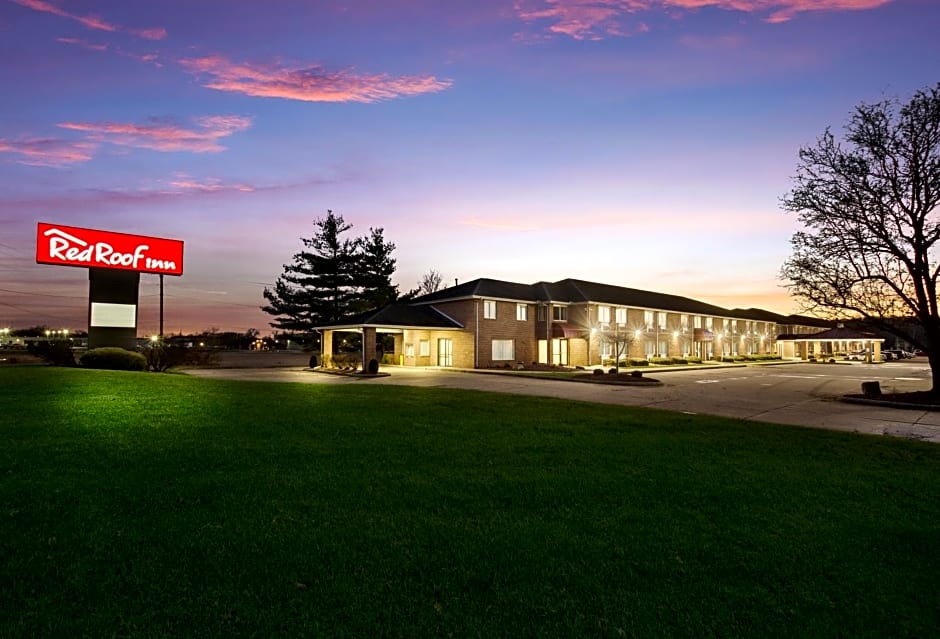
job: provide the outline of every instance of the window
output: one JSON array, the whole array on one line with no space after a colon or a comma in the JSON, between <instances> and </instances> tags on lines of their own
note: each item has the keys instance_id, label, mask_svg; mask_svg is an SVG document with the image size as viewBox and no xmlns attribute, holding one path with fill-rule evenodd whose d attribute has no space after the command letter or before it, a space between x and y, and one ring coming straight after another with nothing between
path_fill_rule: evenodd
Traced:
<instances>
[{"instance_id":1,"label":"window","mask_svg":"<svg viewBox=\"0 0 940 639\"><path fill-rule=\"evenodd\" d=\"M546 306L540 304L537 308L537 321L542 321L543 323L546 319Z\"/></svg>"},{"instance_id":2,"label":"window","mask_svg":"<svg viewBox=\"0 0 940 639\"><path fill-rule=\"evenodd\" d=\"M605 340L600 343L599 352L601 358L609 358L612 356L613 348L613 344L610 342Z\"/></svg>"},{"instance_id":3,"label":"window","mask_svg":"<svg viewBox=\"0 0 940 639\"><path fill-rule=\"evenodd\" d=\"M706 326L707 330L712 330L713 328L713 318L711 317L707 317L706 320Z\"/></svg>"},{"instance_id":4,"label":"window","mask_svg":"<svg viewBox=\"0 0 940 639\"><path fill-rule=\"evenodd\" d=\"M484 300L483 305L483 315L484 319L496 319L496 301L492 300Z\"/></svg>"},{"instance_id":5,"label":"window","mask_svg":"<svg viewBox=\"0 0 940 639\"><path fill-rule=\"evenodd\" d=\"M405 346L405 356L409 357L413 357L414 355L414 347L413 343L406 343Z\"/></svg>"},{"instance_id":6,"label":"window","mask_svg":"<svg viewBox=\"0 0 940 639\"><path fill-rule=\"evenodd\" d=\"M654 320L654 311L644 311L644 324L647 329L652 328Z\"/></svg>"},{"instance_id":7,"label":"window","mask_svg":"<svg viewBox=\"0 0 940 639\"><path fill-rule=\"evenodd\" d=\"M730 327L730 321L727 319L723 319L722 322L723 329L724 331L728 331Z\"/></svg>"},{"instance_id":8,"label":"window","mask_svg":"<svg viewBox=\"0 0 940 639\"><path fill-rule=\"evenodd\" d=\"M419 352L420 356L424 357L428 357L430 354L430 348L429 344L430 344L429 340L420 340L419 345Z\"/></svg>"},{"instance_id":9,"label":"window","mask_svg":"<svg viewBox=\"0 0 940 639\"><path fill-rule=\"evenodd\" d=\"M622 326L626 324L627 318L627 308L617 308L615 313L616 317L616 324Z\"/></svg>"},{"instance_id":10,"label":"window","mask_svg":"<svg viewBox=\"0 0 940 639\"><path fill-rule=\"evenodd\" d=\"M552 306L553 314L553 320L558 321L567 321L567 307L563 306Z\"/></svg>"},{"instance_id":11,"label":"window","mask_svg":"<svg viewBox=\"0 0 940 639\"><path fill-rule=\"evenodd\" d=\"M658 325L661 330L665 330L667 326L667 314L664 312L657 312Z\"/></svg>"},{"instance_id":12,"label":"window","mask_svg":"<svg viewBox=\"0 0 940 639\"><path fill-rule=\"evenodd\" d=\"M527 312L528 306L525 304L517 304L516 309L516 316L517 320L522 321L527 321Z\"/></svg>"},{"instance_id":13,"label":"window","mask_svg":"<svg viewBox=\"0 0 940 639\"><path fill-rule=\"evenodd\" d=\"M693 319L693 328L700 329L702 328L702 317L700 316L694 316Z\"/></svg>"},{"instance_id":14,"label":"window","mask_svg":"<svg viewBox=\"0 0 940 639\"><path fill-rule=\"evenodd\" d=\"M493 340L492 341L492 360L514 360L514 344L513 340Z\"/></svg>"},{"instance_id":15,"label":"window","mask_svg":"<svg viewBox=\"0 0 940 639\"><path fill-rule=\"evenodd\" d=\"M689 326L689 316L686 314L681 314L680 317L680 326L682 331L686 331Z\"/></svg>"},{"instance_id":16,"label":"window","mask_svg":"<svg viewBox=\"0 0 940 639\"><path fill-rule=\"evenodd\" d=\"M610 310L611 310L609 306L597 306L598 316L598 322L605 323L610 323Z\"/></svg>"}]
</instances>

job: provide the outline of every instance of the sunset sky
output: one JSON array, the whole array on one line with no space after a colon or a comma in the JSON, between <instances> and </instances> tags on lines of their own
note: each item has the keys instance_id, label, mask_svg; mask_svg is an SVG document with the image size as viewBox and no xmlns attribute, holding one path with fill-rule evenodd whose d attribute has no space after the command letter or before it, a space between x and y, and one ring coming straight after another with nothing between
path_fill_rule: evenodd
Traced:
<instances>
[{"instance_id":1,"label":"sunset sky","mask_svg":"<svg viewBox=\"0 0 940 639\"><path fill-rule=\"evenodd\" d=\"M571 277L683 295L728 307L757 306L783 313L799 311L777 277L797 223L779 208L803 146L811 144L829 125L839 132L856 104L910 94L940 81L940 0L235 0L0 0L0 326L87 329L87 271L35 263L36 225L40 221L185 240L185 273L166 279L166 331L269 329L262 294L313 232L312 221L332 208L363 234L378 226L397 247L397 282L404 292L432 267L449 283L485 277L528 283ZM158 321L157 276L141 277L140 334L154 332Z\"/></svg>"}]
</instances>

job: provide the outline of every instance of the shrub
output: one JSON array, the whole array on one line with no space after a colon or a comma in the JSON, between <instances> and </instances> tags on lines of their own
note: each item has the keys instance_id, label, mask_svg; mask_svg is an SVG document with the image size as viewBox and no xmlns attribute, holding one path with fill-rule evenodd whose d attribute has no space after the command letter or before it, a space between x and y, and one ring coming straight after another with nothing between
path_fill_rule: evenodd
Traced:
<instances>
[{"instance_id":1,"label":"shrub","mask_svg":"<svg viewBox=\"0 0 940 639\"><path fill-rule=\"evenodd\" d=\"M689 362L686 358L682 358L676 357L672 359L672 363L675 364L680 365L678 364L684 365L689 363Z\"/></svg>"},{"instance_id":2,"label":"shrub","mask_svg":"<svg viewBox=\"0 0 940 639\"><path fill-rule=\"evenodd\" d=\"M702 358L700 357L687 357L687 362L691 364L701 364L702 362Z\"/></svg>"},{"instance_id":3,"label":"shrub","mask_svg":"<svg viewBox=\"0 0 940 639\"><path fill-rule=\"evenodd\" d=\"M379 361L374 358L369 360L368 365L368 373L372 375L376 375L379 370Z\"/></svg>"},{"instance_id":4,"label":"shrub","mask_svg":"<svg viewBox=\"0 0 940 639\"><path fill-rule=\"evenodd\" d=\"M103 347L90 350L83 354L80 359L81 365L87 368L115 370L140 371L145 371L148 366L147 358L143 354L115 347Z\"/></svg>"},{"instance_id":5,"label":"shrub","mask_svg":"<svg viewBox=\"0 0 940 639\"><path fill-rule=\"evenodd\" d=\"M394 353L383 353L381 360L381 365L394 365L398 362L396 361L397 355Z\"/></svg>"},{"instance_id":6,"label":"shrub","mask_svg":"<svg viewBox=\"0 0 940 639\"><path fill-rule=\"evenodd\" d=\"M649 364L664 365L671 365L673 362L673 358L667 357L654 357L649 360Z\"/></svg>"},{"instance_id":7,"label":"shrub","mask_svg":"<svg viewBox=\"0 0 940 639\"><path fill-rule=\"evenodd\" d=\"M599 368L593 370L592 374L595 376L603 375L604 373L603 369Z\"/></svg>"},{"instance_id":8,"label":"shrub","mask_svg":"<svg viewBox=\"0 0 940 639\"><path fill-rule=\"evenodd\" d=\"M27 351L31 354L54 366L76 366L75 358L71 346L69 342L56 340L57 341L29 343Z\"/></svg>"},{"instance_id":9,"label":"shrub","mask_svg":"<svg viewBox=\"0 0 940 639\"><path fill-rule=\"evenodd\" d=\"M353 369L357 368L361 360L361 353L339 353L331 355L324 354L322 357L324 367L343 368L349 368Z\"/></svg>"},{"instance_id":10,"label":"shrub","mask_svg":"<svg viewBox=\"0 0 940 639\"><path fill-rule=\"evenodd\" d=\"M642 371L635 371L637 370L630 372L631 377L636 378L642 378L643 374Z\"/></svg>"},{"instance_id":11,"label":"shrub","mask_svg":"<svg viewBox=\"0 0 940 639\"><path fill-rule=\"evenodd\" d=\"M162 372L170 368L180 366L210 366L217 365L220 357L218 352L202 348L188 348L182 345L159 343L150 344L143 352L149 369L156 372Z\"/></svg>"},{"instance_id":12,"label":"shrub","mask_svg":"<svg viewBox=\"0 0 940 639\"><path fill-rule=\"evenodd\" d=\"M649 361L645 359L637 358L629 358L629 365L634 367L639 366L649 366Z\"/></svg>"}]
</instances>

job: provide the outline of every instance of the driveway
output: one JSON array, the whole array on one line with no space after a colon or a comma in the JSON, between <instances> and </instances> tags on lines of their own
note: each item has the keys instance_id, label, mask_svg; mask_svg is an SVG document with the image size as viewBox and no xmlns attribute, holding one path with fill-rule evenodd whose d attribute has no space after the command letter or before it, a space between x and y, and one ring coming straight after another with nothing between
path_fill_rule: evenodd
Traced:
<instances>
[{"instance_id":1,"label":"driveway","mask_svg":"<svg viewBox=\"0 0 940 639\"><path fill-rule=\"evenodd\" d=\"M697 414L705 414L827 429L912 438L940 443L940 412L851 404L837 401L843 394L860 392L861 381L878 380L886 393L930 389L930 373L926 364L911 360L881 364L792 364L670 371L651 371L645 374L663 381L663 386L647 387L606 385L434 368L424 369L384 367L389 377L358 379L309 371L298 366L282 368L196 369L186 371L189 375L217 379L326 384L374 384L466 389L550 397L628 406L641 406Z\"/></svg>"}]
</instances>

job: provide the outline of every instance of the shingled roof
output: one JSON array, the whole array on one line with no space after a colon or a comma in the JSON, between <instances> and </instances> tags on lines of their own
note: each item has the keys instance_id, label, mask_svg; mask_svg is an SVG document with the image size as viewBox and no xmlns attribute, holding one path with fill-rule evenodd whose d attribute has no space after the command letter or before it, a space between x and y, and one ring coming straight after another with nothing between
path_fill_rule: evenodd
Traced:
<instances>
[{"instance_id":1,"label":"shingled roof","mask_svg":"<svg viewBox=\"0 0 940 639\"><path fill-rule=\"evenodd\" d=\"M351 316L334 323L315 327L319 329L325 329L356 328L365 326L384 327L414 327L444 329L458 329L464 326L430 306L416 306L404 303L388 305L379 309Z\"/></svg>"},{"instance_id":2,"label":"shingled roof","mask_svg":"<svg viewBox=\"0 0 940 639\"><path fill-rule=\"evenodd\" d=\"M829 323L822 320L794 315L786 316L755 308L732 310L697 300L681 296L569 278L555 282L538 282L532 285L487 278L480 278L415 298L405 303L401 303L345 319L338 323L323 328L371 325L392 326L411 326L453 328L458 326L451 320L435 310L432 305L440 302L480 298L507 300L530 303L548 302L562 304L584 303L588 302L712 316L751 319L789 325L828 327Z\"/></svg>"},{"instance_id":3,"label":"shingled roof","mask_svg":"<svg viewBox=\"0 0 940 639\"><path fill-rule=\"evenodd\" d=\"M535 302L539 300L534 295L534 289L532 285L485 278L481 278L414 298L410 303L422 305L436 302L481 297Z\"/></svg>"},{"instance_id":4,"label":"shingled roof","mask_svg":"<svg viewBox=\"0 0 940 639\"><path fill-rule=\"evenodd\" d=\"M860 331L843 327L838 327L817 333L807 334L801 334L781 335L776 338L781 341L799 341L803 340L816 341L883 341L885 340L875 333L864 331Z\"/></svg>"}]
</instances>

